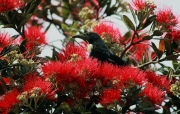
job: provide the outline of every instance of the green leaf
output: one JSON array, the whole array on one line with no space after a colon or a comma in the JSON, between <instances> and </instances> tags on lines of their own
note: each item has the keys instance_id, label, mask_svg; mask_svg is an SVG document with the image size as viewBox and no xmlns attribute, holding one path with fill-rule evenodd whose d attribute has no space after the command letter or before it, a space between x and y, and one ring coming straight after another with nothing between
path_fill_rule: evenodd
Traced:
<instances>
[{"instance_id":1,"label":"green leaf","mask_svg":"<svg viewBox=\"0 0 180 114\"><path fill-rule=\"evenodd\" d=\"M55 47L53 47L52 52L52 60L58 60L57 54L59 53L55 50Z\"/></svg>"},{"instance_id":2,"label":"green leaf","mask_svg":"<svg viewBox=\"0 0 180 114\"><path fill-rule=\"evenodd\" d=\"M20 27L27 23L28 22L32 15L33 14L27 14L29 15L25 15L27 16L22 20L18 26L19 27Z\"/></svg>"},{"instance_id":3,"label":"green leaf","mask_svg":"<svg viewBox=\"0 0 180 114\"><path fill-rule=\"evenodd\" d=\"M141 39L146 40L151 40L153 37L149 35L145 36Z\"/></svg>"},{"instance_id":4,"label":"green leaf","mask_svg":"<svg viewBox=\"0 0 180 114\"><path fill-rule=\"evenodd\" d=\"M124 38L127 40L132 36L131 31L129 31L125 33Z\"/></svg>"},{"instance_id":5,"label":"green leaf","mask_svg":"<svg viewBox=\"0 0 180 114\"><path fill-rule=\"evenodd\" d=\"M172 53L172 49L170 43L166 40L164 40L165 47L166 51L166 55L170 55Z\"/></svg>"},{"instance_id":6,"label":"green leaf","mask_svg":"<svg viewBox=\"0 0 180 114\"><path fill-rule=\"evenodd\" d=\"M118 113L112 110L109 110L105 108L97 108L96 110L102 114L116 114Z\"/></svg>"},{"instance_id":7,"label":"green leaf","mask_svg":"<svg viewBox=\"0 0 180 114\"><path fill-rule=\"evenodd\" d=\"M69 28L66 24L62 23L61 26L64 31L68 31L68 27Z\"/></svg>"},{"instance_id":8,"label":"green leaf","mask_svg":"<svg viewBox=\"0 0 180 114\"><path fill-rule=\"evenodd\" d=\"M177 60L172 60L172 64L174 69L175 69L176 71L179 66L179 64Z\"/></svg>"},{"instance_id":9,"label":"green leaf","mask_svg":"<svg viewBox=\"0 0 180 114\"><path fill-rule=\"evenodd\" d=\"M168 60L175 60L180 56L178 55L168 55L170 56L166 56L165 59Z\"/></svg>"},{"instance_id":10,"label":"green leaf","mask_svg":"<svg viewBox=\"0 0 180 114\"><path fill-rule=\"evenodd\" d=\"M38 6L41 2L41 0L34 0L26 6L26 10L25 13L28 14L33 14L36 10Z\"/></svg>"},{"instance_id":11,"label":"green leaf","mask_svg":"<svg viewBox=\"0 0 180 114\"><path fill-rule=\"evenodd\" d=\"M27 50L26 49L25 46L26 48L27 39L24 39L21 43L19 47L19 48L22 54L23 53Z\"/></svg>"},{"instance_id":12,"label":"green leaf","mask_svg":"<svg viewBox=\"0 0 180 114\"><path fill-rule=\"evenodd\" d=\"M161 30L156 30L153 32L153 36L159 36L163 35L163 32L159 31Z\"/></svg>"},{"instance_id":13,"label":"green leaf","mask_svg":"<svg viewBox=\"0 0 180 114\"><path fill-rule=\"evenodd\" d=\"M8 64L9 63L5 60L0 60L0 69L1 69L5 68Z\"/></svg>"},{"instance_id":14,"label":"green leaf","mask_svg":"<svg viewBox=\"0 0 180 114\"><path fill-rule=\"evenodd\" d=\"M141 30L145 28L151 24L151 23L155 21L156 17L154 14L153 16L151 16L147 19L145 23L140 29Z\"/></svg>"},{"instance_id":15,"label":"green leaf","mask_svg":"<svg viewBox=\"0 0 180 114\"><path fill-rule=\"evenodd\" d=\"M132 15L135 22L136 24L137 22L136 15L134 11L130 6L129 8L130 10Z\"/></svg>"},{"instance_id":16,"label":"green leaf","mask_svg":"<svg viewBox=\"0 0 180 114\"><path fill-rule=\"evenodd\" d=\"M134 30L135 30L135 27L131 20L125 15L122 16L124 22L129 29Z\"/></svg>"},{"instance_id":17,"label":"green leaf","mask_svg":"<svg viewBox=\"0 0 180 114\"><path fill-rule=\"evenodd\" d=\"M152 42L150 43L153 45L151 45L154 51L158 58L161 58L163 53L164 52L159 51L155 44Z\"/></svg>"},{"instance_id":18,"label":"green leaf","mask_svg":"<svg viewBox=\"0 0 180 114\"><path fill-rule=\"evenodd\" d=\"M1 51L0 55L4 55L14 50L16 50L20 47L18 45L12 44L8 46L7 46Z\"/></svg>"},{"instance_id":19,"label":"green leaf","mask_svg":"<svg viewBox=\"0 0 180 114\"><path fill-rule=\"evenodd\" d=\"M14 74L14 72L12 68L7 68L5 69L1 72L1 75L4 77L12 77Z\"/></svg>"},{"instance_id":20,"label":"green leaf","mask_svg":"<svg viewBox=\"0 0 180 114\"><path fill-rule=\"evenodd\" d=\"M64 111L62 112L65 114L72 114L70 106L65 102L62 102L60 105L60 109Z\"/></svg>"}]
</instances>

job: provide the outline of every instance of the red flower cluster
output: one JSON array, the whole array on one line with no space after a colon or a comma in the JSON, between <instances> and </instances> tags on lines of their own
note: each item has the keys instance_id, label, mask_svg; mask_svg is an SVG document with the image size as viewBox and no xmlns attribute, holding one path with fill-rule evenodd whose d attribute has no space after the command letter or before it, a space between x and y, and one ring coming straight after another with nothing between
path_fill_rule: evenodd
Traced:
<instances>
[{"instance_id":1,"label":"red flower cluster","mask_svg":"<svg viewBox=\"0 0 180 114\"><path fill-rule=\"evenodd\" d=\"M180 38L180 29L171 29L170 32L170 34L172 38L174 41L178 41Z\"/></svg>"},{"instance_id":2,"label":"red flower cluster","mask_svg":"<svg viewBox=\"0 0 180 114\"><path fill-rule=\"evenodd\" d=\"M15 90L10 91L4 95L0 97L0 113L3 114L8 114L8 113L15 105L19 103L19 99L18 101L17 96L19 95L19 91L18 93L17 89L13 89Z\"/></svg>"},{"instance_id":3,"label":"red flower cluster","mask_svg":"<svg viewBox=\"0 0 180 114\"><path fill-rule=\"evenodd\" d=\"M167 29L171 29L171 28L176 26L178 23L178 19L174 13L173 14L172 9L168 8L164 9L166 8L162 9L161 8L158 12L157 10L156 16L156 20L158 23L160 27L165 27Z\"/></svg>"},{"instance_id":4,"label":"red flower cluster","mask_svg":"<svg viewBox=\"0 0 180 114\"><path fill-rule=\"evenodd\" d=\"M145 88L140 95L140 96L144 96L150 101L154 104L156 104L160 105L165 98L165 92L164 92L157 87L152 85L153 84L148 83L150 84L146 84Z\"/></svg>"},{"instance_id":5,"label":"red flower cluster","mask_svg":"<svg viewBox=\"0 0 180 114\"><path fill-rule=\"evenodd\" d=\"M97 88L101 88L112 87L112 88L107 90L103 90L103 92L99 94L101 99L102 99L101 103L103 104L107 104L118 99L120 99L120 91L125 88L130 84L142 86L146 83L150 83L149 82L151 78L146 78L151 74L147 75L147 73L140 70L136 68L128 67L130 66L120 68L111 64L105 63L100 63L96 60L92 59L88 58L90 59L85 59L80 61L74 62L51 62L47 63L42 67L42 71L45 77L48 78L55 78L58 88L59 92L72 91L73 97L78 99L91 98L91 96ZM159 88L154 86L149 86L144 90L142 95L146 95L147 93L148 98L154 103L158 103L158 104L164 99L162 98L159 100L151 100L154 99L155 95L151 95L149 91L149 87L151 90L156 92L161 95L161 97L164 95ZM166 85L165 88L167 88L167 86L165 83L169 82L162 78L153 77L153 79L156 79L156 80L151 82L152 83L159 83L156 85L160 85L162 86ZM158 82L157 79L160 79L161 79L161 82ZM159 99L159 96L156 98Z\"/></svg>"},{"instance_id":6,"label":"red flower cluster","mask_svg":"<svg viewBox=\"0 0 180 114\"><path fill-rule=\"evenodd\" d=\"M86 49L83 45L79 46L80 45L76 45L73 43L70 43L66 44L65 50L64 48L61 52L61 53L58 54L58 56L59 60L63 62L68 61L73 61L85 59L87 55L86 53Z\"/></svg>"},{"instance_id":7,"label":"red flower cluster","mask_svg":"<svg viewBox=\"0 0 180 114\"><path fill-rule=\"evenodd\" d=\"M123 39L122 38L120 31L117 27L115 27L113 23L108 21L104 21L102 22L98 25L96 25L93 29L93 31L100 35L102 38L109 38L110 37L111 38L113 42L115 42L120 43L118 42L125 40Z\"/></svg>"},{"instance_id":8,"label":"red flower cluster","mask_svg":"<svg viewBox=\"0 0 180 114\"><path fill-rule=\"evenodd\" d=\"M28 92L29 97L31 97L33 95L38 94L36 95L40 97L38 98L44 97L52 101L55 101L56 100L55 95L55 91L52 84L49 82L45 81L42 77L38 77L38 76L34 74L30 74L26 76L25 79L25 84L23 86L22 91L24 92Z\"/></svg>"},{"instance_id":9,"label":"red flower cluster","mask_svg":"<svg viewBox=\"0 0 180 114\"><path fill-rule=\"evenodd\" d=\"M107 89L109 90L104 90L101 96L100 97L101 101L99 102L104 105L105 105L109 103L111 104L112 103L120 100L120 90L116 89Z\"/></svg>"},{"instance_id":10,"label":"red flower cluster","mask_svg":"<svg viewBox=\"0 0 180 114\"><path fill-rule=\"evenodd\" d=\"M147 73L146 77L148 80L148 82L152 83L152 84L157 86L157 87L166 89L166 91L169 91L170 89L170 83L171 85L170 80L167 79L167 76L163 76L157 75L153 72L149 72L151 71L147 72L145 73Z\"/></svg>"},{"instance_id":11,"label":"red flower cluster","mask_svg":"<svg viewBox=\"0 0 180 114\"><path fill-rule=\"evenodd\" d=\"M32 26L28 27L25 31L25 37L27 40L27 42L25 46L26 52L27 53L31 53L30 55L38 54L39 50L38 51L38 46L43 46L41 45L47 44L45 33L39 25L39 27L35 26ZM19 38L22 40L25 38Z\"/></svg>"},{"instance_id":12,"label":"red flower cluster","mask_svg":"<svg viewBox=\"0 0 180 114\"><path fill-rule=\"evenodd\" d=\"M0 0L0 13L4 11L13 10L16 8L17 8L21 7L24 3L24 1L22 0Z\"/></svg>"},{"instance_id":13,"label":"red flower cluster","mask_svg":"<svg viewBox=\"0 0 180 114\"><path fill-rule=\"evenodd\" d=\"M148 9L154 10L156 8L155 4L150 2L146 0L132 0L132 5L131 6L134 10L139 11L143 10Z\"/></svg>"}]
</instances>

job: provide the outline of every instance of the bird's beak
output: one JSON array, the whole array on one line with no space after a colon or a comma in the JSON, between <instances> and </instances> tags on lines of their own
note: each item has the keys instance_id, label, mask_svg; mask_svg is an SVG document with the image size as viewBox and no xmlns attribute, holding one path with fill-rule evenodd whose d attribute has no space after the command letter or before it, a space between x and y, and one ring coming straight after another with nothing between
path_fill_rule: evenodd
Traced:
<instances>
[{"instance_id":1,"label":"bird's beak","mask_svg":"<svg viewBox=\"0 0 180 114\"><path fill-rule=\"evenodd\" d=\"M87 41L87 38L85 34L82 34L78 35L72 36L72 38L79 38L85 41Z\"/></svg>"}]
</instances>

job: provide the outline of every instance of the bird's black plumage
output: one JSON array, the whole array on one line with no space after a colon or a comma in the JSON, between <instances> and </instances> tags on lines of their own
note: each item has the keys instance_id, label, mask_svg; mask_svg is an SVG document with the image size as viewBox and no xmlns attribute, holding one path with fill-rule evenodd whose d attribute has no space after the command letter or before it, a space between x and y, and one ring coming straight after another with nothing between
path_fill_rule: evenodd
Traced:
<instances>
[{"instance_id":1,"label":"bird's black plumage","mask_svg":"<svg viewBox=\"0 0 180 114\"><path fill-rule=\"evenodd\" d=\"M96 58L102 62L108 62L118 65L123 65L126 63L123 60L116 55L111 52L106 45L100 36L96 33L92 32L88 32L88 33L80 35L73 36L73 38L80 38L86 41L93 46L91 51L90 52L90 56Z\"/></svg>"}]
</instances>

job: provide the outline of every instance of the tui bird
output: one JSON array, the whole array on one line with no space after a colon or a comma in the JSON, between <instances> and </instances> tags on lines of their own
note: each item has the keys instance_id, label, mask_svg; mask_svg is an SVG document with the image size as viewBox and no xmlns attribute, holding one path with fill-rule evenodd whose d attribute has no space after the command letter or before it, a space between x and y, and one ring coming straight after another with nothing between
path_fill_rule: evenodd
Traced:
<instances>
[{"instance_id":1,"label":"tui bird","mask_svg":"<svg viewBox=\"0 0 180 114\"><path fill-rule=\"evenodd\" d=\"M89 32L84 34L78 35L76 35L71 38L80 38L89 43L88 48L89 53L90 51L90 56L94 58L97 58L99 61L104 62L108 62L116 65L120 65L120 66L125 64L125 62L120 58L116 55L111 52L106 45L100 36L96 33L93 32Z\"/></svg>"}]
</instances>

